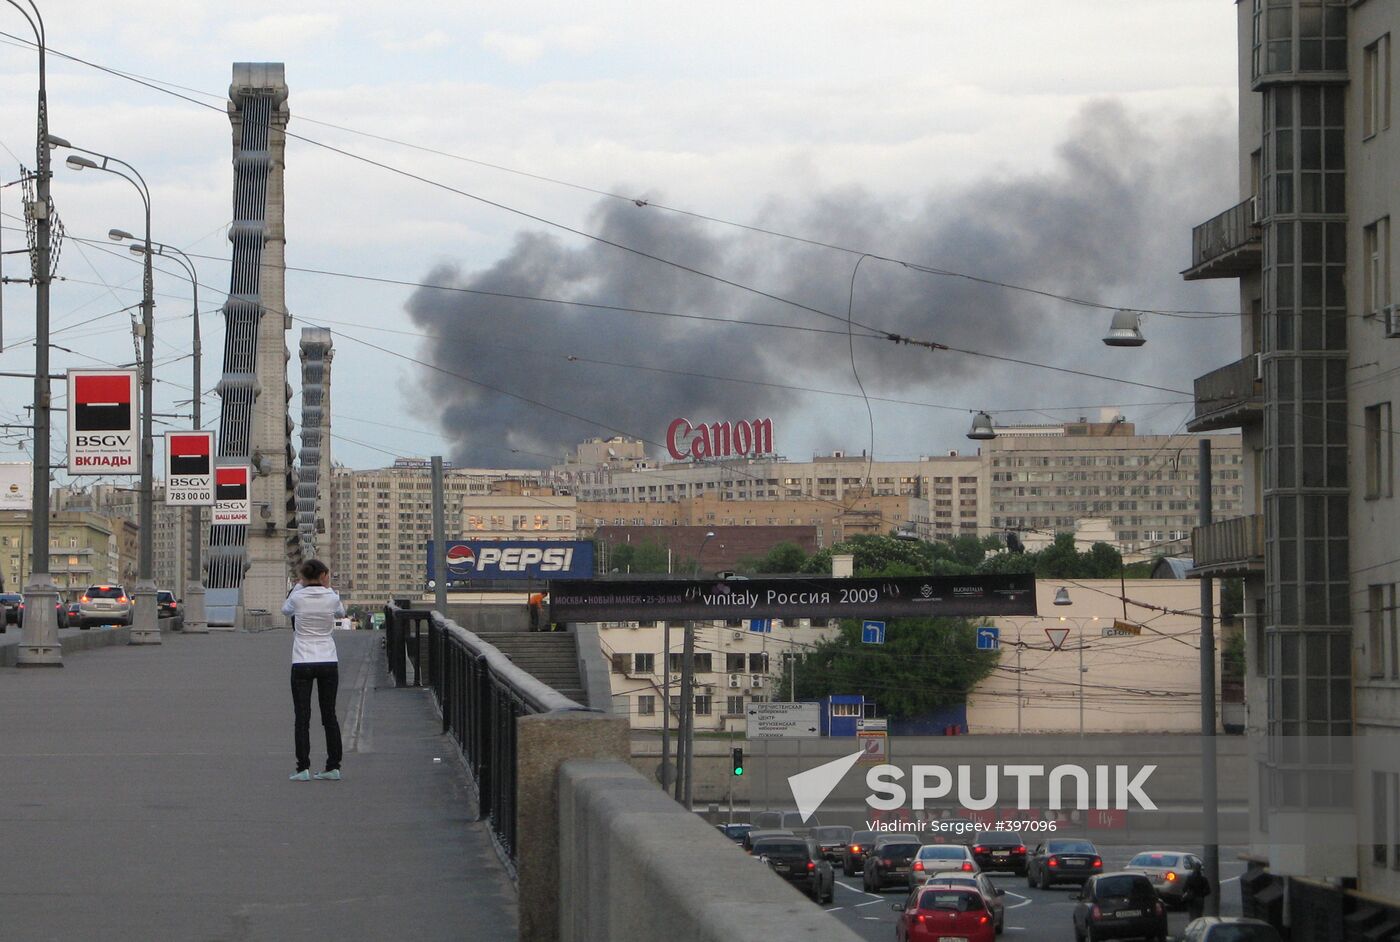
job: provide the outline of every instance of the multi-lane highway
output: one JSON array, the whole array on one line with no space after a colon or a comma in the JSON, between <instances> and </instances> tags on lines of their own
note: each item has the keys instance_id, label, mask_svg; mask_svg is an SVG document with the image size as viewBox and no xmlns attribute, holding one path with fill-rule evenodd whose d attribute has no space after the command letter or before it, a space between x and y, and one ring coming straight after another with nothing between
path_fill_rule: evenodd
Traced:
<instances>
[{"instance_id":1,"label":"multi-lane highway","mask_svg":"<svg viewBox=\"0 0 1400 942\"><path fill-rule=\"evenodd\" d=\"M1000 942L1073 942L1072 914L1077 886L1063 885L1044 890L1028 888L1026 879L1009 874L994 873L991 880L1006 892L1006 930ZM891 889L880 895L864 892L860 877L843 877L838 868L836 894L833 903L823 907L865 939L889 942L894 939L897 915L891 906L905 899L905 892ZM1237 848L1221 848L1222 887L1218 889L1222 915L1240 915L1239 879L1245 865L1236 859ZM1105 848L1105 871L1121 868L1132 855L1133 851ZM1169 914L1170 937L1178 940L1188 919L1186 912L1174 911Z\"/></svg>"}]
</instances>

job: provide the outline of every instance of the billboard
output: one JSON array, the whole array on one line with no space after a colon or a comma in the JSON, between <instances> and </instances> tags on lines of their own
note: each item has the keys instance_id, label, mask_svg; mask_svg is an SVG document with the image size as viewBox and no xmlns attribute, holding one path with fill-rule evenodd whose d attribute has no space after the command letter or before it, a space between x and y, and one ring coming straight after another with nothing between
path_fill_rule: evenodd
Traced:
<instances>
[{"instance_id":1,"label":"billboard","mask_svg":"<svg viewBox=\"0 0 1400 942\"><path fill-rule=\"evenodd\" d=\"M139 417L136 369L124 370L70 370L67 375L68 395L68 474L73 475L118 475L139 473Z\"/></svg>"},{"instance_id":2,"label":"billboard","mask_svg":"<svg viewBox=\"0 0 1400 942\"><path fill-rule=\"evenodd\" d=\"M445 560L446 588L465 588L471 580L492 579L588 579L594 575L594 547L592 541L447 541ZM434 541L427 543L427 583L431 589L433 583Z\"/></svg>"},{"instance_id":3,"label":"billboard","mask_svg":"<svg viewBox=\"0 0 1400 942\"><path fill-rule=\"evenodd\" d=\"M249 465L217 467L214 472L215 477L213 513L211 523L216 524L248 525L251 521L251 480L252 470Z\"/></svg>"},{"instance_id":4,"label":"billboard","mask_svg":"<svg viewBox=\"0 0 1400 942\"><path fill-rule=\"evenodd\" d=\"M213 431L171 431L166 434L165 504L169 505L192 506L208 506L215 504L212 461L214 435Z\"/></svg>"},{"instance_id":5,"label":"billboard","mask_svg":"<svg viewBox=\"0 0 1400 942\"><path fill-rule=\"evenodd\" d=\"M26 462L0 463L0 510L15 510L28 511L32 510L32 497L33 471L32 464Z\"/></svg>"},{"instance_id":6,"label":"billboard","mask_svg":"<svg viewBox=\"0 0 1400 942\"><path fill-rule=\"evenodd\" d=\"M1036 615L1035 580L1032 574L994 574L986 575L868 578L827 578L708 580L594 581L550 585L551 617L558 622L581 622L628 620L743 619L818 617L869 618L1017 615Z\"/></svg>"}]
</instances>

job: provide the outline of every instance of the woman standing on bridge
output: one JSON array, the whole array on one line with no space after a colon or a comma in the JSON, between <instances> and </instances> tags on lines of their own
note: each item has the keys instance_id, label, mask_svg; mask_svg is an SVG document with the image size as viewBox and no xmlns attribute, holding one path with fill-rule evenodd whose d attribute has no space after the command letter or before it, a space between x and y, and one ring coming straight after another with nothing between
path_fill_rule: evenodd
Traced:
<instances>
[{"instance_id":1,"label":"woman standing on bridge","mask_svg":"<svg viewBox=\"0 0 1400 942\"><path fill-rule=\"evenodd\" d=\"M317 688L320 714L326 737L327 759L324 772L315 773L315 779L339 781L342 750L340 729L336 715L336 699L338 684L338 659L333 634L337 618L344 617L345 611L339 596L330 586L329 568L321 560L311 559L301 564L299 582L289 594L282 608L283 613L292 617L294 637L292 654L291 685L294 707L294 733L297 771L289 777L294 781L310 781L310 737L309 732L312 686Z\"/></svg>"}]
</instances>

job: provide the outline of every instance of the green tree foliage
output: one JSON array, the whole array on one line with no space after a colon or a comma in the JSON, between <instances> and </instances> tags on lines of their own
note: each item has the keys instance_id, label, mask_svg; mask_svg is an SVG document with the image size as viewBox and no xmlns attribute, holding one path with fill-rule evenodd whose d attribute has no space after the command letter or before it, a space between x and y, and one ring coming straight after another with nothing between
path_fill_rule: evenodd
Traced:
<instances>
[{"instance_id":1,"label":"green tree foliage","mask_svg":"<svg viewBox=\"0 0 1400 942\"><path fill-rule=\"evenodd\" d=\"M1040 551L1017 554L1003 552L987 558L976 570L980 573L1017 573L1032 572L1039 578L1086 579L1119 578L1120 574L1129 575L1124 569L1121 552L1107 543L1095 543L1085 552L1078 551L1073 533L1061 533L1056 535L1054 542Z\"/></svg>"},{"instance_id":2,"label":"green tree foliage","mask_svg":"<svg viewBox=\"0 0 1400 942\"><path fill-rule=\"evenodd\" d=\"M821 643L797 664L796 693L799 700L814 700L832 694L859 694L878 702L884 714L895 719L923 716L947 705L965 703L968 691L993 670L999 654L976 650L974 623L952 617L890 620L884 645L862 644L859 622L844 619L836 636Z\"/></svg>"},{"instance_id":3,"label":"green tree foliage","mask_svg":"<svg viewBox=\"0 0 1400 942\"><path fill-rule=\"evenodd\" d=\"M742 560L739 565L741 571L752 574L788 574L802 572L808 560L806 553L796 544L789 542L783 542L776 545L764 556Z\"/></svg>"},{"instance_id":4,"label":"green tree foliage","mask_svg":"<svg viewBox=\"0 0 1400 942\"><path fill-rule=\"evenodd\" d=\"M668 572L668 557L666 548L658 543L648 541L634 544L630 543L610 547L607 567L619 573L642 573L647 574L664 573ZM596 547L598 552L602 551L602 547ZM678 567L677 571L684 571Z\"/></svg>"}]
</instances>

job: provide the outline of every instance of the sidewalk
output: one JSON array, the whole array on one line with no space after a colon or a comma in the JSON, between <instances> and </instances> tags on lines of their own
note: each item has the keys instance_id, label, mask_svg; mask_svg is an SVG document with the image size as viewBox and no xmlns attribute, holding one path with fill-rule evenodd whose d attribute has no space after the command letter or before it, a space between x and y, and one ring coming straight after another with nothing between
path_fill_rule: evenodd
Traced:
<instances>
[{"instance_id":1,"label":"sidewalk","mask_svg":"<svg viewBox=\"0 0 1400 942\"><path fill-rule=\"evenodd\" d=\"M376 631L337 633L341 664L339 706L345 749L343 782L294 783L289 680L290 634L284 630L259 633L165 634L161 647L103 647L66 660L62 670L0 668L0 938L7 940L283 940L298 937L337 940L515 940L516 898L471 802L464 774L423 690L391 688ZM313 707L313 769L324 762L324 742Z\"/></svg>"}]
</instances>

